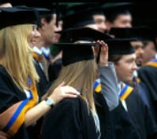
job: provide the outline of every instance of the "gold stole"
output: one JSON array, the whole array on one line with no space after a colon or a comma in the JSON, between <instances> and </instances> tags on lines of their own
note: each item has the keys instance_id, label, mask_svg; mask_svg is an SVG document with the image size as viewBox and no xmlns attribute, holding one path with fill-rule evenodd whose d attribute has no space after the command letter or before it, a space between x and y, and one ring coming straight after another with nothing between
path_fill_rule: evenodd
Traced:
<instances>
[{"instance_id":1,"label":"gold stole","mask_svg":"<svg viewBox=\"0 0 157 139\"><path fill-rule=\"evenodd\" d=\"M121 91L119 95L120 100L124 100L130 95L133 90L133 87L126 85L128 84L122 84L124 85L122 90ZM101 92L101 84L100 79L97 79L94 84L93 87L94 91L97 93Z\"/></svg>"},{"instance_id":2,"label":"gold stole","mask_svg":"<svg viewBox=\"0 0 157 139\"><path fill-rule=\"evenodd\" d=\"M14 136L18 131L22 124L24 123L25 119L25 113L31 108L38 102L38 96L36 86L33 86L31 83L29 93L30 93L30 97L25 99L25 100L18 102L7 109L7 110L0 114L0 129L2 130L11 136Z\"/></svg>"}]
</instances>

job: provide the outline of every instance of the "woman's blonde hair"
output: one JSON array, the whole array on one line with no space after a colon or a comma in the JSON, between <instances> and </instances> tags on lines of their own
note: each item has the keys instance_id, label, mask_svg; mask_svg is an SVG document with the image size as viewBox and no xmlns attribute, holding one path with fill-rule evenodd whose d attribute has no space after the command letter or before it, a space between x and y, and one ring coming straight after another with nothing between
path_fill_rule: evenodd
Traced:
<instances>
[{"instance_id":1,"label":"woman's blonde hair","mask_svg":"<svg viewBox=\"0 0 157 139\"><path fill-rule=\"evenodd\" d=\"M39 78L34 65L33 60L32 54L32 50L28 43L28 37L32 31L32 25L30 24L26 25L19 25L7 27L3 29L0 30L0 58L2 62L3 65L12 78L18 85L19 88L27 89L29 88L28 83L28 77L30 77L32 81L32 82L34 86L39 79Z\"/></svg>"},{"instance_id":2,"label":"woman's blonde hair","mask_svg":"<svg viewBox=\"0 0 157 139\"><path fill-rule=\"evenodd\" d=\"M65 85L69 85L75 88L79 91L80 91L83 96L86 100L88 107L95 111L95 108L93 94L93 84L97 76L97 66L94 60L92 59L93 60L82 61L67 65L68 66L63 66L62 68L59 76L54 83L50 88L48 91L48 94L52 93L55 88L62 82L64 81L67 84Z\"/></svg>"}]
</instances>

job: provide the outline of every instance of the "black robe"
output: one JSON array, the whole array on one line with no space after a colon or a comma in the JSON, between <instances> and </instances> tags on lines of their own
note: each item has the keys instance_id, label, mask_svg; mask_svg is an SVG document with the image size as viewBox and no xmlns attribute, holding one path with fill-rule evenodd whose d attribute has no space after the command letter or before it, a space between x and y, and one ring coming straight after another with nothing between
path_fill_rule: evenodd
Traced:
<instances>
[{"instance_id":1,"label":"black robe","mask_svg":"<svg viewBox=\"0 0 157 139\"><path fill-rule=\"evenodd\" d=\"M61 102L54 106L54 108L49 111L45 117L43 125L42 134L42 139L97 139L98 134L97 134L93 117L91 114L90 109L88 112L87 106L85 102L81 97L77 97L76 99L70 99L68 98L61 101Z\"/></svg>"},{"instance_id":2,"label":"black robe","mask_svg":"<svg viewBox=\"0 0 157 139\"><path fill-rule=\"evenodd\" d=\"M99 118L100 122L101 138L102 139L115 139L115 137L113 125L111 118L111 116L108 106L104 97L101 93L99 93L95 92L94 95L95 102L96 108Z\"/></svg>"},{"instance_id":3,"label":"black robe","mask_svg":"<svg viewBox=\"0 0 157 139\"><path fill-rule=\"evenodd\" d=\"M147 96L151 110L152 110L152 114L154 117L157 124L157 68L152 66L143 66L145 67L141 67L138 71L138 76L140 79L140 83L144 88L146 94L145 95Z\"/></svg>"},{"instance_id":4,"label":"black robe","mask_svg":"<svg viewBox=\"0 0 157 139\"><path fill-rule=\"evenodd\" d=\"M127 97L125 101L127 106L128 113L130 116L139 134L141 138L142 139L155 139L155 137L154 137L157 132L157 127L155 122L150 112L150 111L143 101L138 93L138 90L134 88L134 89L131 94Z\"/></svg>"},{"instance_id":5,"label":"black robe","mask_svg":"<svg viewBox=\"0 0 157 139\"><path fill-rule=\"evenodd\" d=\"M119 105L113 110L111 112L111 116L114 128L114 133L116 137L116 139L141 139L139 134L135 127L135 126L130 116L126 110L124 108L121 102L122 101L119 101Z\"/></svg>"},{"instance_id":6,"label":"black robe","mask_svg":"<svg viewBox=\"0 0 157 139\"><path fill-rule=\"evenodd\" d=\"M48 71L49 81L54 81L56 78L57 80L57 78L59 75L60 71L62 67L62 59L59 59L54 63L49 64Z\"/></svg>"},{"instance_id":7,"label":"black robe","mask_svg":"<svg viewBox=\"0 0 157 139\"><path fill-rule=\"evenodd\" d=\"M3 66L0 65L0 113L4 112L7 109L14 104L22 100L26 99L26 95L23 91L19 90L15 84L12 79ZM10 139L37 139L40 131L39 129L40 121L39 123L37 122L35 126L31 126L27 128L23 123L22 125L16 134ZM40 96L39 97L40 99Z\"/></svg>"},{"instance_id":8,"label":"black robe","mask_svg":"<svg viewBox=\"0 0 157 139\"><path fill-rule=\"evenodd\" d=\"M48 81L48 80L45 75L40 65L39 66L39 62L35 59L35 67L38 74L40 78L40 79L37 85L38 89L38 94L39 92L40 96L43 96L45 94L52 83Z\"/></svg>"}]
</instances>

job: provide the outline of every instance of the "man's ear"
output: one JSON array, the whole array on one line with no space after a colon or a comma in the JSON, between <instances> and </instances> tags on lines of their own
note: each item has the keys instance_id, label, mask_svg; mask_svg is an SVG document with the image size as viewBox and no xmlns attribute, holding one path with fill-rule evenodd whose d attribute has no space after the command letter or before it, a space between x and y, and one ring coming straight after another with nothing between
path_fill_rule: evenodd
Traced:
<instances>
[{"instance_id":1,"label":"man's ear","mask_svg":"<svg viewBox=\"0 0 157 139\"><path fill-rule=\"evenodd\" d=\"M42 18L41 21L41 27L43 28L45 26L46 22L45 18Z\"/></svg>"}]
</instances>

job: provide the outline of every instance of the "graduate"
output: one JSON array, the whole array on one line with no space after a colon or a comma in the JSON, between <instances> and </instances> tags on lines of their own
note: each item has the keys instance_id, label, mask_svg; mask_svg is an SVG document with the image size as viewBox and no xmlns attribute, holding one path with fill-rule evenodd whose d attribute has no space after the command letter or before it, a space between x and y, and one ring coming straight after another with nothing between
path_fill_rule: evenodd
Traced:
<instances>
[{"instance_id":1,"label":"graduate","mask_svg":"<svg viewBox=\"0 0 157 139\"><path fill-rule=\"evenodd\" d=\"M123 84L129 82L129 80L131 80L133 75L133 71L136 70L137 67L135 61L136 56L135 58L134 48L131 46L129 38L128 41L126 38L126 41L120 40L110 41L106 43L108 44L110 49L109 56L109 60L113 61L115 64L115 68L117 76L119 83L118 85L120 90L119 95L120 99L122 104L129 116L131 121L132 121L134 126L138 133L140 138L156 138L156 125L148 108L145 104L140 97L136 88L133 88L127 84Z\"/></svg>"},{"instance_id":2,"label":"graduate","mask_svg":"<svg viewBox=\"0 0 157 139\"><path fill-rule=\"evenodd\" d=\"M131 139L132 138L150 138L156 138L156 125L152 116L149 109L148 108L142 100L139 95L138 90L127 84L126 83L131 80L133 75L133 71L137 68L135 61L135 55L134 50L130 43L131 39L115 39L111 40L105 42L109 45L109 61L115 62L114 63L116 72L119 83L118 84L119 90L119 94L118 92L120 102L118 107L111 112L113 123L115 128L116 138L122 139L123 138Z\"/></svg>"},{"instance_id":3,"label":"graduate","mask_svg":"<svg viewBox=\"0 0 157 139\"><path fill-rule=\"evenodd\" d=\"M151 111L152 110L153 116L155 119L156 124L157 122L157 113L156 109L157 105L156 100L157 102L157 97L156 93L157 85L156 80L157 82L156 75L157 69L156 67L157 63L156 65L157 60L155 59L153 59L148 62L142 67L138 70L138 76L140 80L140 84L142 85L145 90L150 106Z\"/></svg>"},{"instance_id":4,"label":"graduate","mask_svg":"<svg viewBox=\"0 0 157 139\"><path fill-rule=\"evenodd\" d=\"M35 35L39 34L37 33L36 27L38 19L36 15L35 9L29 8L23 8L14 7L10 8L0 8L0 19L2 19L0 23L0 85L0 95L1 93L0 102L0 129L8 135L12 139L29 139L34 138L38 139L40 135L40 126L36 126L45 113L51 109L51 105L55 105L57 103L62 99L66 97L77 97L78 92L73 88L69 86L65 86L62 84L55 89L53 94L48 96L45 100L41 100L40 94L38 94L38 90L36 85L39 80L39 77L34 66L34 60L32 56L32 51L31 47L34 43Z\"/></svg>"},{"instance_id":5,"label":"graduate","mask_svg":"<svg viewBox=\"0 0 157 139\"><path fill-rule=\"evenodd\" d=\"M109 109L112 110L118 105L117 86L116 87L117 82L115 72L113 68L113 63L108 63L107 58L108 60L107 50L103 49L102 45L99 64L98 69L99 67L99 73L98 75L98 70L96 76L90 80L91 76L94 72L92 67L87 63L92 60L96 65L95 61L96 62L93 51L91 47L93 45L99 45L96 43L91 44L92 40L99 38L105 38L105 35L97 31L90 28L84 28L72 28L62 31L62 38L64 35L65 39L64 42L55 45L62 46L63 52L63 59L62 57L63 66L59 76L54 84L60 80L68 80L68 83L77 88L82 94L84 99L88 104L88 100L93 103L96 108L96 115L98 112L98 117L100 116L99 113L103 114L100 122L96 124L99 128L99 138L106 139L113 138L114 135L112 131L112 128L109 117ZM43 129L43 134L42 138L70 138L97 138L95 135L95 130L92 123L91 116L87 114L90 105L83 106L83 101L77 100L72 104L68 104L70 100L64 101L54 108L51 112L47 114L44 121L44 125L49 125ZM93 84L96 78L99 74L100 74L103 89L102 92L93 96ZM90 86L91 91L93 100L88 99L88 91L84 93L84 89L89 88L86 86ZM90 131L94 135L88 135ZM57 130L55 127L56 123L58 126ZM63 116L64 114L64 118L57 118ZM68 127L66 126L68 121L69 121ZM53 113L57 114L53 117ZM88 65L84 66L85 62ZM100 40L98 43L102 43ZM79 126L77 122L80 122ZM107 78L110 76L112 78ZM81 112L84 111L84 113Z\"/></svg>"}]
</instances>

